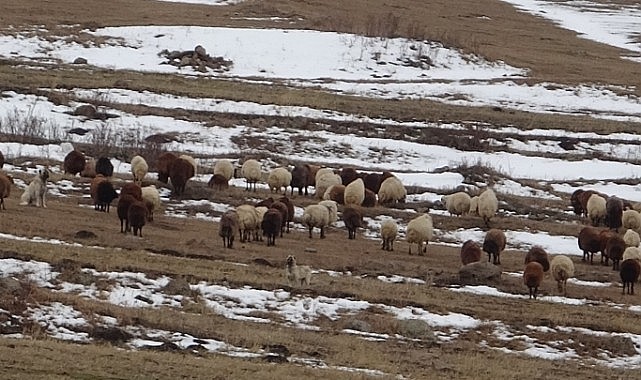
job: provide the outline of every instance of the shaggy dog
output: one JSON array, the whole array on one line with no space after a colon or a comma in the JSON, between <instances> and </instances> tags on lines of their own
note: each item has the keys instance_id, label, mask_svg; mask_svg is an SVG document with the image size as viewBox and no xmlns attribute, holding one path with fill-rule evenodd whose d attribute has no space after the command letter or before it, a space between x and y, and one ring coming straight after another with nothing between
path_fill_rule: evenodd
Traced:
<instances>
[{"instance_id":1,"label":"shaggy dog","mask_svg":"<svg viewBox=\"0 0 641 380\"><path fill-rule=\"evenodd\" d=\"M45 197L47 188L46 187L46 183L49 176L49 170L45 168L46 169L38 169L38 176L34 178L25 190L21 197L20 205L30 205L35 203L35 207L41 207L46 208L46 204Z\"/></svg>"},{"instance_id":2,"label":"shaggy dog","mask_svg":"<svg viewBox=\"0 0 641 380\"><path fill-rule=\"evenodd\" d=\"M286 268L285 272L287 280L290 286L300 285L301 286L306 285L310 285L311 281L311 268L308 266L297 266L295 256L289 255L286 260Z\"/></svg>"}]
</instances>

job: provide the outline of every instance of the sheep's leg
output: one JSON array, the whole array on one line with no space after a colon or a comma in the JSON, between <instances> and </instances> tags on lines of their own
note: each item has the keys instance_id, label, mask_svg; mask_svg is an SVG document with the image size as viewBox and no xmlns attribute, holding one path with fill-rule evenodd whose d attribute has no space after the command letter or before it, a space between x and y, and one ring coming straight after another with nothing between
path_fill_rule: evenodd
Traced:
<instances>
[{"instance_id":1,"label":"sheep's leg","mask_svg":"<svg viewBox=\"0 0 641 380\"><path fill-rule=\"evenodd\" d=\"M325 226L320 227L320 238L325 238L325 234L324 227Z\"/></svg>"},{"instance_id":2,"label":"sheep's leg","mask_svg":"<svg viewBox=\"0 0 641 380\"><path fill-rule=\"evenodd\" d=\"M311 240L312 236L312 231L313 227L309 227L309 237Z\"/></svg>"},{"instance_id":3,"label":"sheep's leg","mask_svg":"<svg viewBox=\"0 0 641 380\"><path fill-rule=\"evenodd\" d=\"M46 189L45 191L42 195L41 204L43 208L47 208L46 203Z\"/></svg>"}]
</instances>

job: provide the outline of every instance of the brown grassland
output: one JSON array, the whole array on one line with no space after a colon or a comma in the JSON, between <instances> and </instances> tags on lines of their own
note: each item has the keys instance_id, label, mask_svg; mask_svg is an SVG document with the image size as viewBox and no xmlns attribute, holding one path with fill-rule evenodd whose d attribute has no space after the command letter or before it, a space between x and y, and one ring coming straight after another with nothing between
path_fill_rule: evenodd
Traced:
<instances>
[{"instance_id":1,"label":"brown grassland","mask_svg":"<svg viewBox=\"0 0 641 380\"><path fill-rule=\"evenodd\" d=\"M426 256L408 256L405 241L396 242L394 253L381 251L379 242L361 237L348 242L346 230L329 228L327 239L308 239L306 232L295 230L270 247L257 243L238 244L231 250L223 248L214 223L193 217L179 218L161 214L145 228L143 240L120 234L115 210L108 214L97 213L87 204L88 180L75 178L83 191L71 190L63 197L50 196L47 209L18 207L20 191L14 189L0 218L0 232L27 237L37 236L81 243L83 247L49 245L31 241L3 240L0 257L39 260L65 267L64 276L80 276L80 266L103 271L140 271L152 276L166 275L193 283L200 281L270 290L287 287L282 271L286 255L296 254L302 264L328 270L352 272L352 276L315 275L312 286L291 291L312 296L344 297L400 307L417 306L435 313L462 313L482 321L498 321L527 332L526 326L573 326L608 332L641 334L638 312L597 305L576 306L451 292L445 286L458 284L459 247L431 242ZM641 96L641 65L621 58L621 50L583 39L540 18L517 11L507 3L491 0L384 1L380 0L321 1L317 0L248 0L237 5L219 7L139 0L115 0L107 2L95 0L20 0L1 5L0 28L28 29L41 24L54 35L72 34L86 28L122 25L182 25L309 28L381 36L402 36L433 40L532 71L526 83L546 82L564 84L593 83L631 88L632 95ZM479 343L501 344L484 328L470 330L449 342L438 342L432 335L410 340L369 341L342 332L354 318L368 322L377 334L403 334L403 325L386 313L371 309L333 322L330 318L317 320L318 331L228 319L211 311L196 296L180 310L168 308L136 309L51 291L23 281L19 296L0 290L0 307L18 313L31 305L59 301L87 314L111 315L122 322L222 340L226 343L255 350L272 345L285 345L293 356L318 358L333 366L371 369L406 378L499 379L529 378L638 379L638 370L609 368L586 361L553 361L486 348ZM39 94L39 89L116 87L196 97L206 96L268 104L295 105L398 120L471 121L522 128L555 128L606 133L618 131L637 133L639 124L594 119L589 117L540 114L491 108L451 106L424 100L380 100L332 94L318 90L210 79L193 79L169 75L96 69L82 70L66 65L33 64L25 67L8 60L0 61L0 89ZM0 339L0 379L232 379L369 378L369 374L188 351L124 350L117 340L85 345L54 340L36 323L23 326L28 339ZM493 223L494 227L577 236L584 221L559 211L567 209L570 202L507 196L505 211ZM150 109L139 105L108 105L135 114L162 114L219 125L251 123L257 127L282 123L307 128L321 128L316 121ZM567 335L542 339L566 341L565 346L597 359L603 351L632 355L628 345L613 337L580 337ZM622 304L638 304L638 296L622 296L620 287L569 286L569 297ZM237 205L244 203L248 195L240 188L217 194L192 180L183 199L196 198ZM586 265L574 256L577 279L618 283L618 273L599 265ZM435 215L435 227L442 230L480 226L480 219L467 216L458 218ZM434 285L390 284L374 279L379 275L398 275L433 280ZM502 258L502 269L509 273L523 270L523 251L506 251ZM496 288L509 293L528 294L520 278L505 276ZM384 213L407 221L413 216L403 208L376 207L365 211L369 217ZM426 142L457 145L457 139L430 132L429 136L415 135ZM556 296L556 286L548 275L540 292ZM295 196L294 202L301 207L315 202L311 197ZM364 126L338 123L331 126L351 132ZM75 236L79 230L92 231L97 237L82 240ZM274 16L296 20L288 24L267 19ZM391 136L416 133L416 131L385 131ZM260 147L265 141L252 141L248 136L247 147ZM431 205L418 203L410 206L422 211ZM507 347L519 351L519 343L504 342ZM268 197L266 189L256 197ZM19 166L28 158L12 163Z\"/></svg>"}]
</instances>

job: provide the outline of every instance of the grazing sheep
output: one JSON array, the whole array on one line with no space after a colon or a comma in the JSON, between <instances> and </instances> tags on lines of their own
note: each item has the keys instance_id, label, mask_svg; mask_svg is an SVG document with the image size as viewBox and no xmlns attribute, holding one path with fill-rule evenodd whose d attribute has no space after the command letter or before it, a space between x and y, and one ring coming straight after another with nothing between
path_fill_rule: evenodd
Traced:
<instances>
[{"instance_id":1,"label":"grazing sheep","mask_svg":"<svg viewBox=\"0 0 641 380\"><path fill-rule=\"evenodd\" d=\"M278 201L286 205L287 207L288 215L287 213L286 224L286 232L289 233L290 231L290 223L293 222L294 214L295 210L294 205L290 199L286 196L283 196L278 199Z\"/></svg>"},{"instance_id":2,"label":"grazing sheep","mask_svg":"<svg viewBox=\"0 0 641 380\"><path fill-rule=\"evenodd\" d=\"M529 298L532 299L532 298L536 299L538 289L542 282L544 276L544 272L543 267L539 262L533 261L526 264L523 275L523 279L524 283L528 288L529 292Z\"/></svg>"},{"instance_id":3,"label":"grazing sheep","mask_svg":"<svg viewBox=\"0 0 641 380\"><path fill-rule=\"evenodd\" d=\"M614 196L611 196L606 201L606 212L604 220L606 226L613 230L617 231L622 226L623 204L622 200Z\"/></svg>"},{"instance_id":4,"label":"grazing sheep","mask_svg":"<svg viewBox=\"0 0 641 380\"><path fill-rule=\"evenodd\" d=\"M329 200L323 200L318 203L319 205L323 205L324 206L328 209L329 213L329 225L331 225L338 221L338 210L337 203L333 201Z\"/></svg>"},{"instance_id":5,"label":"grazing sheep","mask_svg":"<svg viewBox=\"0 0 641 380\"><path fill-rule=\"evenodd\" d=\"M294 188L298 188L298 194L303 196L303 188L304 190L304 195L308 196L308 186L313 184L311 182L312 177L309 165L296 165L293 169L291 173L291 180L290 184L292 188L292 196Z\"/></svg>"},{"instance_id":6,"label":"grazing sheep","mask_svg":"<svg viewBox=\"0 0 641 380\"><path fill-rule=\"evenodd\" d=\"M234 167L231 161L226 159L221 159L216 161L213 170L213 174L222 176L225 180L226 184L233 177L234 171Z\"/></svg>"},{"instance_id":7,"label":"grazing sheep","mask_svg":"<svg viewBox=\"0 0 641 380\"><path fill-rule=\"evenodd\" d=\"M147 207L144 202L139 201L135 201L130 204L127 215L127 218L130 228L133 229L133 235L142 237L142 229L146 222L147 218Z\"/></svg>"},{"instance_id":8,"label":"grazing sheep","mask_svg":"<svg viewBox=\"0 0 641 380\"><path fill-rule=\"evenodd\" d=\"M545 273L550 269L550 264L547 252L540 246L532 246L525 256L524 265L530 262L535 261L541 264Z\"/></svg>"},{"instance_id":9,"label":"grazing sheep","mask_svg":"<svg viewBox=\"0 0 641 380\"><path fill-rule=\"evenodd\" d=\"M550 263L550 269L553 277L557 284L559 292L562 292L565 297L567 294L567 280L574 276L575 269L572 260L568 256L562 255L558 255L553 257Z\"/></svg>"},{"instance_id":10,"label":"grazing sheep","mask_svg":"<svg viewBox=\"0 0 641 380\"><path fill-rule=\"evenodd\" d=\"M356 239L356 232L358 228L363 226L363 215L360 206L352 204L345 207L342 214L342 219L345 225L348 230L348 239Z\"/></svg>"},{"instance_id":11,"label":"grazing sheep","mask_svg":"<svg viewBox=\"0 0 641 380\"><path fill-rule=\"evenodd\" d=\"M10 197L11 187L14 182L13 183L13 178L9 176L2 172L0 172L0 207L4 210L6 210L4 199Z\"/></svg>"},{"instance_id":12,"label":"grazing sheep","mask_svg":"<svg viewBox=\"0 0 641 380\"><path fill-rule=\"evenodd\" d=\"M195 175L194 167L192 163L187 160L182 158L178 158L172 162L169 171L169 178L172 184L173 188L173 192L176 196L180 196L184 193L187 181Z\"/></svg>"},{"instance_id":13,"label":"grazing sheep","mask_svg":"<svg viewBox=\"0 0 641 380\"><path fill-rule=\"evenodd\" d=\"M141 193L143 201L147 208L147 221L153 221L154 217L154 212L160 209L162 205L159 192L155 185L150 185L141 188Z\"/></svg>"},{"instance_id":14,"label":"grazing sheep","mask_svg":"<svg viewBox=\"0 0 641 380\"><path fill-rule=\"evenodd\" d=\"M344 197L344 205L356 205L360 206L363 202L365 195L365 189L363 180L361 178L357 178L352 180L349 184L345 186Z\"/></svg>"},{"instance_id":15,"label":"grazing sheep","mask_svg":"<svg viewBox=\"0 0 641 380\"><path fill-rule=\"evenodd\" d=\"M260 163L254 159L247 159L242 165L240 173L241 177L246 179L246 191L249 191L253 186L253 191L256 192L256 183L261 180L262 175Z\"/></svg>"},{"instance_id":16,"label":"grazing sheep","mask_svg":"<svg viewBox=\"0 0 641 380\"><path fill-rule=\"evenodd\" d=\"M49 170L47 168L43 169L39 169L38 174L29 184L21 196L21 200L20 205L30 205L35 204L36 207L46 208L46 193L47 189L46 184L50 174Z\"/></svg>"},{"instance_id":17,"label":"grazing sheep","mask_svg":"<svg viewBox=\"0 0 641 380\"><path fill-rule=\"evenodd\" d=\"M393 244L397 236L398 228L397 223L393 220L389 219L381 223L380 232L382 240L382 249L388 251L393 251Z\"/></svg>"},{"instance_id":18,"label":"grazing sheep","mask_svg":"<svg viewBox=\"0 0 641 380\"><path fill-rule=\"evenodd\" d=\"M623 254L622 258L622 262L629 259L633 259L637 260L641 262L641 248L637 247L627 247Z\"/></svg>"},{"instance_id":19,"label":"grazing sheep","mask_svg":"<svg viewBox=\"0 0 641 380\"><path fill-rule=\"evenodd\" d=\"M184 154L182 154L177 158L185 160L191 164L193 168L193 176L196 176L198 172L198 166L196 161L192 156Z\"/></svg>"},{"instance_id":20,"label":"grazing sheep","mask_svg":"<svg viewBox=\"0 0 641 380\"><path fill-rule=\"evenodd\" d=\"M588 208L587 204L589 200L589 199L592 195L596 194L603 197L604 199L608 197L606 195L593 190L586 190L582 192L581 192L577 195L583 215L588 216Z\"/></svg>"},{"instance_id":21,"label":"grazing sheep","mask_svg":"<svg viewBox=\"0 0 641 380\"><path fill-rule=\"evenodd\" d=\"M208 182L208 187L212 188L217 191L221 191L225 190L229 188L229 183L227 179L221 174L214 174L210 179Z\"/></svg>"},{"instance_id":22,"label":"grazing sheep","mask_svg":"<svg viewBox=\"0 0 641 380\"><path fill-rule=\"evenodd\" d=\"M418 255L424 255L427 251L427 246L433 235L433 224L431 216L427 214L423 214L411 220L407 225L406 240L409 244L408 249L409 256L412 254L411 247L415 242L418 246Z\"/></svg>"},{"instance_id":23,"label":"grazing sheep","mask_svg":"<svg viewBox=\"0 0 641 380\"><path fill-rule=\"evenodd\" d=\"M461 247L460 256L462 265L466 265L473 262L478 262L481 260L482 252L481 248L478 243L471 240L467 240Z\"/></svg>"},{"instance_id":24,"label":"grazing sheep","mask_svg":"<svg viewBox=\"0 0 641 380\"><path fill-rule=\"evenodd\" d=\"M225 248L233 248L233 244L236 233L239 228L239 217L238 213L234 210L229 210L222 214L221 219L219 223L219 229L218 234L223 240L223 244Z\"/></svg>"},{"instance_id":25,"label":"grazing sheep","mask_svg":"<svg viewBox=\"0 0 641 380\"><path fill-rule=\"evenodd\" d=\"M622 227L626 229L631 229L640 233L641 229L641 215L638 211L631 209L623 211L622 218Z\"/></svg>"},{"instance_id":26,"label":"grazing sheep","mask_svg":"<svg viewBox=\"0 0 641 380\"><path fill-rule=\"evenodd\" d=\"M366 189L372 191L375 195L379 192L382 180L382 174L378 173L367 173L363 178L364 184Z\"/></svg>"},{"instance_id":27,"label":"grazing sheep","mask_svg":"<svg viewBox=\"0 0 641 380\"><path fill-rule=\"evenodd\" d=\"M592 194L588 200L587 207L587 214L592 226L598 226L605 221L606 211L606 199L596 194Z\"/></svg>"},{"instance_id":28,"label":"grazing sheep","mask_svg":"<svg viewBox=\"0 0 641 380\"><path fill-rule=\"evenodd\" d=\"M286 228L287 224L288 225L287 221L289 217L289 213L288 206L282 202L278 201L276 201L272 203L272 205L268 208L273 209L277 209L281 214L281 224L280 237L283 237L283 233Z\"/></svg>"},{"instance_id":29,"label":"grazing sheep","mask_svg":"<svg viewBox=\"0 0 641 380\"><path fill-rule=\"evenodd\" d=\"M68 173L74 176L84 170L86 164L85 157L84 153L76 150L73 150L66 155L63 162L63 166L64 174Z\"/></svg>"},{"instance_id":30,"label":"grazing sheep","mask_svg":"<svg viewBox=\"0 0 641 380\"><path fill-rule=\"evenodd\" d=\"M320 229L320 238L325 238L325 227L333 223L332 218L333 218L332 213L336 213L336 203L332 201L324 201L314 205L310 205L305 208L302 218L302 223L308 228L309 234L309 238L312 238L312 229L315 227ZM333 207L328 203L322 203L324 202L330 202L334 205Z\"/></svg>"},{"instance_id":31,"label":"grazing sheep","mask_svg":"<svg viewBox=\"0 0 641 380\"><path fill-rule=\"evenodd\" d=\"M107 177L111 177L113 174L114 169L113 165L109 159L110 158L104 157L100 157L96 162L95 171L96 169L96 174L101 174Z\"/></svg>"},{"instance_id":32,"label":"grazing sheep","mask_svg":"<svg viewBox=\"0 0 641 380\"><path fill-rule=\"evenodd\" d=\"M129 218L129 209L130 205L138 201L134 196L129 193L123 195L121 192L117 206L117 212L120 222L121 228L120 233L126 233L130 231L130 226L128 216Z\"/></svg>"},{"instance_id":33,"label":"grazing sheep","mask_svg":"<svg viewBox=\"0 0 641 380\"><path fill-rule=\"evenodd\" d=\"M90 195L92 199L94 202L94 208L97 212L98 211L100 210L99 206L98 193L98 185L102 182L107 181L107 178L103 175L97 175L92 178L92 179L90 183Z\"/></svg>"},{"instance_id":34,"label":"grazing sheep","mask_svg":"<svg viewBox=\"0 0 641 380\"><path fill-rule=\"evenodd\" d=\"M346 186L341 184L337 184L329 187L325 192L322 198L324 200L331 200L336 202L339 204L344 204L344 195Z\"/></svg>"},{"instance_id":35,"label":"grazing sheep","mask_svg":"<svg viewBox=\"0 0 641 380\"><path fill-rule=\"evenodd\" d=\"M400 180L397 177L393 176L384 180L381 184L378 194L378 200L379 204L384 205L388 205L393 204L397 202L404 202L407 195L407 191Z\"/></svg>"},{"instance_id":36,"label":"grazing sheep","mask_svg":"<svg viewBox=\"0 0 641 380\"><path fill-rule=\"evenodd\" d=\"M111 203L114 199L118 198L118 194L114 188L113 184L109 180L105 180L98 183L96 193L96 199L95 199L97 210L100 211L109 213Z\"/></svg>"},{"instance_id":37,"label":"grazing sheep","mask_svg":"<svg viewBox=\"0 0 641 380\"><path fill-rule=\"evenodd\" d=\"M169 170L172 163L179 157L175 154L170 152L162 153L158 158L156 162L156 168L159 182L168 183L169 177Z\"/></svg>"},{"instance_id":38,"label":"grazing sheep","mask_svg":"<svg viewBox=\"0 0 641 380\"><path fill-rule=\"evenodd\" d=\"M296 259L293 255L289 255L286 260L286 266L285 275L289 285L290 286L300 285L301 286L305 285L309 286L311 283L311 268L308 266L298 266L296 263Z\"/></svg>"},{"instance_id":39,"label":"grazing sheep","mask_svg":"<svg viewBox=\"0 0 641 380\"><path fill-rule=\"evenodd\" d=\"M267 236L267 246L275 246L276 238L280 231L282 238L282 223L283 217L281 213L278 209L274 208L270 208L264 215L261 224L261 228L263 232L263 235Z\"/></svg>"},{"instance_id":40,"label":"grazing sheep","mask_svg":"<svg viewBox=\"0 0 641 380\"><path fill-rule=\"evenodd\" d=\"M240 241L243 242L249 241L253 232L260 228L260 223L263 219L259 219L258 214L257 208L255 206L247 204L236 206L235 210L238 216L238 226L240 234Z\"/></svg>"},{"instance_id":41,"label":"grazing sheep","mask_svg":"<svg viewBox=\"0 0 641 380\"><path fill-rule=\"evenodd\" d=\"M629 259L623 261L620 266L620 277L623 283L623 287L622 294L626 295L626 288L629 295L634 295L634 284L638 279L641 272L641 265L638 260L633 259Z\"/></svg>"},{"instance_id":42,"label":"grazing sheep","mask_svg":"<svg viewBox=\"0 0 641 380\"><path fill-rule=\"evenodd\" d=\"M483 251L488 253L488 263L492 258L492 263L495 265L500 265L500 255L506 246L506 237L503 231L498 229L490 229L486 234L482 247Z\"/></svg>"},{"instance_id":43,"label":"grazing sheep","mask_svg":"<svg viewBox=\"0 0 641 380\"><path fill-rule=\"evenodd\" d=\"M339 174L341 178L341 183L345 186L349 185L350 183L360 177L359 173L353 168L351 167L346 167L341 170Z\"/></svg>"},{"instance_id":44,"label":"grazing sheep","mask_svg":"<svg viewBox=\"0 0 641 380\"><path fill-rule=\"evenodd\" d=\"M282 167L278 167L270 171L267 178L267 183L269 188L271 192L276 193L280 192L280 190L283 186L285 189L284 195L288 194L287 193L287 188L291 185L292 175L286 168ZM292 189L292 195L293 193L293 187Z\"/></svg>"},{"instance_id":45,"label":"grazing sheep","mask_svg":"<svg viewBox=\"0 0 641 380\"><path fill-rule=\"evenodd\" d=\"M133 177L134 182L141 186L144 178L148 172L148 165L146 161L142 156L136 155L131 160L131 169Z\"/></svg>"},{"instance_id":46,"label":"grazing sheep","mask_svg":"<svg viewBox=\"0 0 641 380\"><path fill-rule=\"evenodd\" d=\"M263 206L268 208L276 201L271 197L269 197L259 202L255 205L256 207Z\"/></svg>"},{"instance_id":47,"label":"grazing sheep","mask_svg":"<svg viewBox=\"0 0 641 380\"><path fill-rule=\"evenodd\" d=\"M316 177L315 188L315 193L317 198L323 198L324 195L328 188L335 185L339 185L343 186L339 175L335 174L329 168L324 168L319 170Z\"/></svg>"},{"instance_id":48,"label":"grazing sheep","mask_svg":"<svg viewBox=\"0 0 641 380\"><path fill-rule=\"evenodd\" d=\"M583 253L582 261L586 261L589 257L590 264L594 263L593 262L593 254L596 252L600 252L602 248L601 241L601 230L597 228L588 226L582 229L579 234L578 239L578 245L580 249Z\"/></svg>"},{"instance_id":49,"label":"grazing sheep","mask_svg":"<svg viewBox=\"0 0 641 380\"><path fill-rule=\"evenodd\" d=\"M131 195L137 200L141 201L143 200L142 195L142 189L139 185L132 182L127 182L121 187L120 194L121 197L126 194L130 194Z\"/></svg>"},{"instance_id":50,"label":"grazing sheep","mask_svg":"<svg viewBox=\"0 0 641 380\"><path fill-rule=\"evenodd\" d=\"M96 170L96 162L94 158L87 158L89 159L86 159L84 170L80 172L80 176L86 178L93 178L97 175Z\"/></svg>"},{"instance_id":51,"label":"grazing sheep","mask_svg":"<svg viewBox=\"0 0 641 380\"><path fill-rule=\"evenodd\" d=\"M608 265L608 260L612 260L613 264L613 270L618 270L620 261L626 248L625 241L617 234L611 234L607 239L604 251L602 257L605 257L605 265Z\"/></svg>"},{"instance_id":52,"label":"grazing sheep","mask_svg":"<svg viewBox=\"0 0 641 380\"><path fill-rule=\"evenodd\" d=\"M585 212L582 205L580 199L580 195L585 191L582 189L576 189L572 194L570 199L571 205L573 208L574 213L579 216L582 216Z\"/></svg>"},{"instance_id":53,"label":"grazing sheep","mask_svg":"<svg viewBox=\"0 0 641 380\"><path fill-rule=\"evenodd\" d=\"M377 197L376 193L371 190L366 188L364 194L364 199L362 203L363 208L364 207L375 207L377 203Z\"/></svg>"},{"instance_id":54,"label":"grazing sheep","mask_svg":"<svg viewBox=\"0 0 641 380\"><path fill-rule=\"evenodd\" d=\"M322 166L310 164L305 164L309 171L308 181L308 185L311 186L316 186L316 176Z\"/></svg>"},{"instance_id":55,"label":"grazing sheep","mask_svg":"<svg viewBox=\"0 0 641 380\"><path fill-rule=\"evenodd\" d=\"M491 218L495 216L498 210L498 200L493 190L489 188L479 195L478 202L478 213L480 217L482 217L484 222L487 227L489 227L489 223Z\"/></svg>"},{"instance_id":56,"label":"grazing sheep","mask_svg":"<svg viewBox=\"0 0 641 380\"><path fill-rule=\"evenodd\" d=\"M478 201L479 197L477 196L473 196L475 197L471 197L470 201L470 205L469 214L473 216L479 216L478 209Z\"/></svg>"},{"instance_id":57,"label":"grazing sheep","mask_svg":"<svg viewBox=\"0 0 641 380\"><path fill-rule=\"evenodd\" d=\"M456 193L442 196L441 201L445 206L450 215L456 215L458 216L469 213L470 209L470 205L471 197L467 193L463 192L458 192Z\"/></svg>"},{"instance_id":58,"label":"grazing sheep","mask_svg":"<svg viewBox=\"0 0 641 380\"><path fill-rule=\"evenodd\" d=\"M317 184L319 178L324 175L329 174L335 174L334 170L330 168L324 167L317 169L314 177L314 179ZM342 181L338 183L341 183L342 185Z\"/></svg>"}]
</instances>

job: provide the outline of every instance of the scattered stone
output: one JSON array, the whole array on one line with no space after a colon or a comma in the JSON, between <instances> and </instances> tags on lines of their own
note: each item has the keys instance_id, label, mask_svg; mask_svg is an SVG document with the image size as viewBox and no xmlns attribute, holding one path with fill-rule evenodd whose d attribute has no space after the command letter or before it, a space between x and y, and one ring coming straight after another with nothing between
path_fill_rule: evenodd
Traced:
<instances>
[{"instance_id":1,"label":"scattered stone","mask_svg":"<svg viewBox=\"0 0 641 380\"><path fill-rule=\"evenodd\" d=\"M198 44L193 50L181 51L169 51L165 49L159 53L159 56L164 57L168 60L162 63L167 64L182 68L189 66L198 71L202 72L206 72L210 70L217 72L224 72L229 70L232 65L231 61L226 60L222 57L213 57L207 54L205 48Z\"/></svg>"},{"instance_id":2,"label":"scattered stone","mask_svg":"<svg viewBox=\"0 0 641 380\"><path fill-rule=\"evenodd\" d=\"M138 295L134 298L136 299L149 304L153 304L153 301L149 298L142 295Z\"/></svg>"},{"instance_id":3,"label":"scattered stone","mask_svg":"<svg viewBox=\"0 0 641 380\"><path fill-rule=\"evenodd\" d=\"M459 280L461 285L483 285L490 284L499 280L501 275L501 269L497 266L485 261L479 261L481 262L476 262L465 265L459 270Z\"/></svg>"},{"instance_id":4,"label":"scattered stone","mask_svg":"<svg viewBox=\"0 0 641 380\"><path fill-rule=\"evenodd\" d=\"M305 247L304 252L311 253L316 253L317 251L317 249L313 248L306 248Z\"/></svg>"},{"instance_id":5,"label":"scattered stone","mask_svg":"<svg viewBox=\"0 0 641 380\"><path fill-rule=\"evenodd\" d=\"M73 64L86 64L88 63L87 59L86 59L82 57L77 57L73 62Z\"/></svg>"},{"instance_id":6,"label":"scattered stone","mask_svg":"<svg viewBox=\"0 0 641 380\"><path fill-rule=\"evenodd\" d=\"M77 127L79 128L73 128L68 131L69 134L73 134L83 136L89 132L90 130Z\"/></svg>"},{"instance_id":7,"label":"scattered stone","mask_svg":"<svg viewBox=\"0 0 641 380\"><path fill-rule=\"evenodd\" d=\"M85 105L78 106L73 112L74 117L75 116L84 116L90 119L91 119L95 118L97 111L97 110L94 106L89 104L85 104Z\"/></svg>"}]
</instances>

